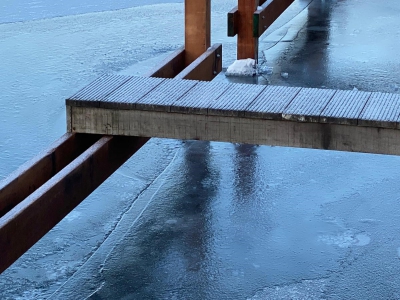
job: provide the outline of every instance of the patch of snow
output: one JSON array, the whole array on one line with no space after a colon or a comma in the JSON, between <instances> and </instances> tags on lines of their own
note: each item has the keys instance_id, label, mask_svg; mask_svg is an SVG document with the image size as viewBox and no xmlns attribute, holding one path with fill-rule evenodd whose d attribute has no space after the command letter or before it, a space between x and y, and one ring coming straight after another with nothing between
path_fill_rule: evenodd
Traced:
<instances>
[{"instance_id":1,"label":"patch of snow","mask_svg":"<svg viewBox=\"0 0 400 300\"><path fill-rule=\"evenodd\" d=\"M246 59L237 60L230 66L229 66L225 74L227 76L239 76L243 77L254 76L256 73L256 63L254 59L247 58L249 59Z\"/></svg>"}]
</instances>

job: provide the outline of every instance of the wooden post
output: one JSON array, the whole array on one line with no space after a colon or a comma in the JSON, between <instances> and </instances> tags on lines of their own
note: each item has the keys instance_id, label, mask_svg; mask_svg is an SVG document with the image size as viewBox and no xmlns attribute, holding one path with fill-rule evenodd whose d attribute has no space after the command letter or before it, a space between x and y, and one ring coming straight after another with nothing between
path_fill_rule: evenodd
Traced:
<instances>
[{"instance_id":1,"label":"wooden post","mask_svg":"<svg viewBox=\"0 0 400 300\"><path fill-rule=\"evenodd\" d=\"M258 38L253 38L253 15L257 8L260 0L238 0L239 19L238 30L238 38L237 55L237 59L245 59L250 58L258 60Z\"/></svg>"},{"instance_id":2,"label":"wooden post","mask_svg":"<svg viewBox=\"0 0 400 300\"><path fill-rule=\"evenodd\" d=\"M211 0L185 0L185 64L187 66L199 57L210 47L211 43Z\"/></svg>"}]
</instances>

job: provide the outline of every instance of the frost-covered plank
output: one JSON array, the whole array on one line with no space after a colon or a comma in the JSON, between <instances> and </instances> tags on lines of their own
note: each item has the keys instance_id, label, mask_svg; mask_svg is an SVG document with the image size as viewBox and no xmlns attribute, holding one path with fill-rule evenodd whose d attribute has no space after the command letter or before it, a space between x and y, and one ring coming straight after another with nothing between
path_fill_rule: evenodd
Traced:
<instances>
[{"instance_id":1,"label":"frost-covered plank","mask_svg":"<svg viewBox=\"0 0 400 300\"><path fill-rule=\"evenodd\" d=\"M332 98L336 91L328 89L323 89L303 88L283 112L282 117L283 119L287 120L305 122L319 122L319 116L323 110L327 105Z\"/></svg>"},{"instance_id":2,"label":"frost-covered plank","mask_svg":"<svg viewBox=\"0 0 400 300\"><path fill-rule=\"evenodd\" d=\"M131 77L129 80L115 90L110 94L106 96L102 102L100 103L100 107L106 108L117 109L135 109L138 101L159 85L166 79L162 78L157 78L149 77L151 78L139 77Z\"/></svg>"},{"instance_id":3,"label":"frost-covered plank","mask_svg":"<svg viewBox=\"0 0 400 300\"><path fill-rule=\"evenodd\" d=\"M296 87L268 86L250 105L246 110L245 117L257 118L270 119L274 119L278 120L282 119L282 115L283 111L293 99L299 92L302 88Z\"/></svg>"},{"instance_id":4,"label":"frost-covered plank","mask_svg":"<svg viewBox=\"0 0 400 300\"><path fill-rule=\"evenodd\" d=\"M164 81L154 89L146 95L136 102L136 109L140 110L163 111L170 111L170 106L181 97L183 96L198 83L198 81L184 80L167 79Z\"/></svg>"},{"instance_id":5,"label":"frost-covered plank","mask_svg":"<svg viewBox=\"0 0 400 300\"><path fill-rule=\"evenodd\" d=\"M111 75L107 74L98 78L66 100L67 105L99 107L101 100L102 102L105 98L107 96L120 86L131 78L130 76L116 75Z\"/></svg>"},{"instance_id":6,"label":"frost-covered plank","mask_svg":"<svg viewBox=\"0 0 400 300\"><path fill-rule=\"evenodd\" d=\"M232 84L230 84L219 82L200 82L191 89L183 96L174 102L171 106L171 112L191 113L196 114L207 114L209 105L214 102L226 91L232 87Z\"/></svg>"},{"instance_id":7,"label":"frost-covered plank","mask_svg":"<svg viewBox=\"0 0 400 300\"><path fill-rule=\"evenodd\" d=\"M357 125L358 119L364 107L372 93L357 91L348 91L337 91L334 96L322 112L320 116L321 122L328 123L332 123L353 125Z\"/></svg>"},{"instance_id":8,"label":"frost-covered plank","mask_svg":"<svg viewBox=\"0 0 400 300\"><path fill-rule=\"evenodd\" d=\"M397 128L399 123L400 111L400 95L396 94L382 93L372 93L372 94L360 116L358 122L359 126L367 126L387 128Z\"/></svg>"},{"instance_id":9,"label":"frost-covered plank","mask_svg":"<svg viewBox=\"0 0 400 300\"><path fill-rule=\"evenodd\" d=\"M216 101L211 102L208 108L208 115L234 116L244 116L247 108L261 93L266 87L266 86L247 84L233 84L230 88L225 91Z\"/></svg>"}]
</instances>

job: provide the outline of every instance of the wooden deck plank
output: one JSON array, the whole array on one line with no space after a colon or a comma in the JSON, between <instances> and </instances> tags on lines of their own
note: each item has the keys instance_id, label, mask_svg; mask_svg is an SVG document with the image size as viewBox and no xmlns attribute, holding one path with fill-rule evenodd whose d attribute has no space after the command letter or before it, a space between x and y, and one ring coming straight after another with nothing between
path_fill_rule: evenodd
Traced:
<instances>
[{"instance_id":1,"label":"wooden deck plank","mask_svg":"<svg viewBox=\"0 0 400 300\"><path fill-rule=\"evenodd\" d=\"M284 110L299 92L302 88L297 87L269 86L251 103L251 105L247 108L245 113L246 117L255 118L269 119L282 120L282 114Z\"/></svg>"},{"instance_id":2,"label":"wooden deck plank","mask_svg":"<svg viewBox=\"0 0 400 300\"><path fill-rule=\"evenodd\" d=\"M81 105L95 107L99 107L100 103L100 100L104 100L106 96L113 92L116 89L131 78L130 76L106 74L98 78L66 100L67 103L72 104L76 106Z\"/></svg>"},{"instance_id":3,"label":"wooden deck plank","mask_svg":"<svg viewBox=\"0 0 400 300\"><path fill-rule=\"evenodd\" d=\"M387 128L397 128L399 123L400 111L400 95L396 94L380 93L372 93L372 94L360 116L358 122L359 126L367 126Z\"/></svg>"},{"instance_id":4,"label":"wooden deck plank","mask_svg":"<svg viewBox=\"0 0 400 300\"><path fill-rule=\"evenodd\" d=\"M190 80L183 80L167 79L164 81L149 93L145 96L138 100L136 104L136 109L142 110L161 111L170 111L170 106L181 97L184 95L198 83L198 81Z\"/></svg>"},{"instance_id":5,"label":"wooden deck plank","mask_svg":"<svg viewBox=\"0 0 400 300\"><path fill-rule=\"evenodd\" d=\"M345 91L337 91L331 100L322 112L320 116L321 122L328 123L332 123L352 125L357 125L358 119L363 109L366 104L372 93L357 91L352 91L349 90Z\"/></svg>"},{"instance_id":6,"label":"wooden deck plank","mask_svg":"<svg viewBox=\"0 0 400 300\"><path fill-rule=\"evenodd\" d=\"M135 109L138 101L149 93L162 83L166 79L162 78L156 78L136 77L132 77L121 86L120 86L110 94L108 96L104 97L104 101L101 102L99 107L117 109Z\"/></svg>"},{"instance_id":7,"label":"wooden deck plank","mask_svg":"<svg viewBox=\"0 0 400 300\"><path fill-rule=\"evenodd\" d=\"M219 82L200 82L190 90L183 96L176 101L171 105L171 112L189 113L198 114L208 114L208 108L212 102L216 101L222 94L232 86L232 84L230 84Z\"/></svg>"},{"instance_id":8,"label":"wooden deck plank","mask_svg":"<svg viewBox=\"0 0 400 300\"><path fill-rule=\"evenodd\" d=\"M399 129L400 113L400 95L354 91L339 91L324 89L318 89L251 85L216 82L201 82L189 80L136 78L134 76L102 99L100 106L94 107L85 99L67 102L67 111L71 116L69 130L75 132L117 135L131 135L163 137L185 139L198 139L263 144L277 139L276 145L280 145L365 152L373 151L390 154L398 152L397 143L380 145L359 145L366 142L377 143L370 137L363 137L361 141L357 135L357 130L366 133L365 127L376 128L377 132L370 129L379 143L387 143L377 135L382 128ZM302 124L319 123L317 127L304 127L305 132L300 131ZM352 144L348 140L349 136L344 137L339 134L354 134ZM277 134L288 135L286 145ZM349 126L355 128L342 130L340 126ZM397 137L398 131L390 131L390 134ZM291 132L280 132L278 126L283 130L294 130ZM270 122L265 121L278 122L272 126ZM297 142L291 142L294 138Z\"/></svg>"},{"instance_id":9,"label":"wooden deck plank","mask_svg":"<svg viewBox=\"0 0 400 300\"><path fill-rule=\"evenodd\" d=\"M319 117L324 108L327 106L329 102L332 98L336 91L328 89L321 89L303 88L286 108L283 112L282 117L283 119L287 120L303 122L318 122L320 121Z\"/></svg>"},{"instance_id":10,"label":"wooden deck plank","mask_svg":"<svg viewBox=\"0 0 400 300\"><path fill-rule=\"evenodd\" d=\"M260 94L266 87L261 85L241 84L234 84L215 100L216 101L211 102L208 108L208 115L234 116L244 116L246 109Z\"/></svg>"}]
</instances>

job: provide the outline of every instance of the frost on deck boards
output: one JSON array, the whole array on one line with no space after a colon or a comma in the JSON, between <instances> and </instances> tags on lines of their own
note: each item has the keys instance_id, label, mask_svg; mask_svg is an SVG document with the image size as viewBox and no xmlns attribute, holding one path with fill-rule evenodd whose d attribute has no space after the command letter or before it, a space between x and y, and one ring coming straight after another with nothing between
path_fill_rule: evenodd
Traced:
<instances>
[{"instance_id":1,"label":"frost on deck boards","mask_svg":"<svg viewBox=\"0 0 400 300\"><path fill-rule=\"evenodd\" d=\"M232 142L362 152L400 155L400 95L394 94L336 90L226 83L112 75L104 75L66 100L67 109L68 131L84 133L188 139Z\"/></svg>"}]
</instances>

